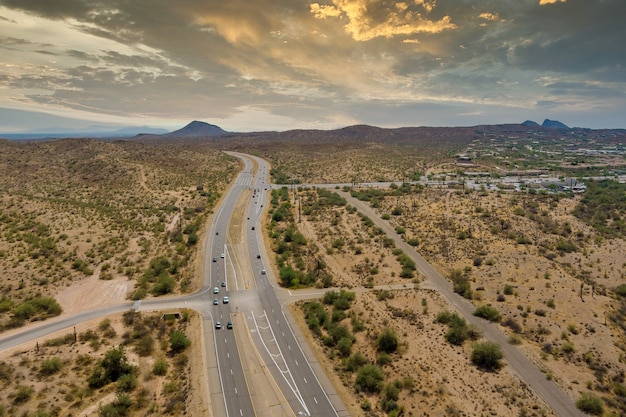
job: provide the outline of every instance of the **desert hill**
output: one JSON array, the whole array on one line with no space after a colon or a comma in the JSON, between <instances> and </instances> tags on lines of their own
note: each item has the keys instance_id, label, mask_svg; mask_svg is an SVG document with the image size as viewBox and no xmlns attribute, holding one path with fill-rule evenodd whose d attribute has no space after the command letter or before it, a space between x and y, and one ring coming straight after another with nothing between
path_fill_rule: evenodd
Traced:
<instances>
[{"instance_id":1,"label":"desert hill","mask_svg":"<svg viewBox=\"0 0 626 417\"><path fill-rule=\"evenodd\" d=\"M169 133L164 136L181 137L208 137L224 135L224 134L229 133L215 125L200 121L193 121L181 129Z\"/></svg>"}]
</instances>

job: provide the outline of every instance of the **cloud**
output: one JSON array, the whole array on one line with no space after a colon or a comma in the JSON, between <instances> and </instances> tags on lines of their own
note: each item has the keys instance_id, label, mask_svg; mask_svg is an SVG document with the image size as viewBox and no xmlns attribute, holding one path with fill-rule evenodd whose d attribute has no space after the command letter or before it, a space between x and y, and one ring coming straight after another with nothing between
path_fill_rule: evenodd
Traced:
<instances>
[{"instance_id":1,"label":"cloud","mask_svg":"<svg viewBox=\"0 0 626 417\"><path fill-rule=\"evenodd\" d=\"M169 1L139 0L66 0L3 0L0 6L0 49L4 58L0 64L1 106L32 104L39 109L44 108L134 118L155 117L175 120L207 117L244 124L244 115L282 127L290 123L315 126L371 119L383 124L408 123L413 108L435 119L437 110L452 123L460 113L466 121L474 116L485 122L488 115L505 115L504 109L537 108L537 103L549 102L566 110L587 99L596 109L605 97L615 109L626 111L626 56L624 52L626 1L555 0L555 6L535 0L512 2L486 0L478 4L461 0L264 0L250 1L186 0Z\"/></svg>"},{"instance_id":2,"label":"cloud","mask_svg":"<svg viewBox=\"0 0 626 417\"><path fill-rule=\"evenodd\" d=\"M412 4L397 2L386 3L373 0L333 0L333 5L322 5L313 2L310 7L311 12L317 19L336 18L345 18L348 22L343 26L345 31L351 35L354 40L361 41L367 41L379 37L391 38L396 36L413 35L419 33L428 33L433 34L457 28L457 25L453 23L450 16L444 16L438 20L432 20L425 17L434 7L432 2L418 1Z\"/></svg>"}]
</instances>

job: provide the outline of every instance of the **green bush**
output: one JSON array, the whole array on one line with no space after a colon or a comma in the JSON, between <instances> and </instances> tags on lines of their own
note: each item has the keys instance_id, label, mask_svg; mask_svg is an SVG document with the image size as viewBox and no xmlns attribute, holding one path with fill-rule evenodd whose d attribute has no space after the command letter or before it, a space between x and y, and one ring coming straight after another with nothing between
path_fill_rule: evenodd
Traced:
<instances>
[{"instance_id":1,"label":"green bush","mask_svg":"<svg viewBox=\"0 0 626 417\"><path fill-rule=\"evenodd\" d=\"M171 333L170 338L170 347L172 352L177 353L181 352L189 346L191 342L186 336L183 332L176 330Z\"/></svg>"},{"instance_id":2,"label":"green bush","mask_svg":"<svg viewBox=\"0 0 626 417\"><path fill-rule=\"evenodd\" d=\"M348 337L344 336L345 337L340 338L337 343L337 350L342 357L346 357L350 355L352 346L354 342L354 340L352 337Z\"/></svg>"},{"instance_id":3,"label":"green bush","mask_svg":"<svg viewBox=\"0 0 626 417\"><path fill-rule=\"evenodd\" d=\"M13 403L16 404L21 404L26 402L29 401L34 391L35 390L31 387L29 386L25 386L21 385L23 386L18 386L17 390L13 399Z\"/></svg>"},{"instance_id":4,"label":"green bush","mask_svg":"<svg viewBox=\"0 0 626 417\"><path fill-rule=\"evenodd\" d=\"M355 382L355 387L357 392L377 393L380 392L383 386L384 376L383 370L376 365L366 364L358 370Z\"/></svg>"},{"instance_id":5,"label":"green bush","mask_svg":"<svg viewBox=\"0 0 626 417\"><path fill-rule=\"evenodd\" d=\"M394 330L390 328L385 328L378 337L377 344L377 350L380 352L393 353L397 350L398 346L398 338Z\"/></svg>"},{"instance_id":6,"label":"green bush","mask_svg":"<svg viewBox=\"0 0 626 417\"><path fill-rule=\"evenodd\" d=\"M488 320L492 322L499 322L501 319L501 315L499 311L495 308L489 305L482 305L476 309L473 313L474 316L480 317Z\"/></svg>"},{"instance_id":7,"label":"green bush","mask_svg":"<svg viewBox=\"0 0 626 417\"><path fill-rule=\"evenodd\" d=\"M163 359L159 359L154 363L152 371L153 374L158 376L162 376L166 374L169 366L167 362Z\"/></svg>"},{"instance_id":8,"label":"green bush","mask_svg":"<svg viewBox=\"0 0 626 417\"><path fill-rule=\"evenodd\" d=\"M369 362L367 358L360 352L356 352L345 360L344 366L347 371L352 372L356 371L364 365Z\"/></svg>"},{"instance_id":9,"label":"green bush","mask_svg":"<svg viewBox=\"0 0 626 417\"><path fill-rule=\"evenodd\" d=\"M501 365L500 361L503 357L503 354L499 345L491 342L484 342L482 343L477 343L474 348L471 354L471 361L477 366L486 370L494 370L499 369Z\"/></svg>"},{"instance_id":10,"label":"green bush","mask_svg":"<svg viewBox=\"0 0 626 417\"><path fill-rule=\"evenodd\" d=\"M62 366L62 362L60 358L54 357L49 359L43 360L40 366L40 373L43 375L51 375L56 373L60 370Z\"/></svg>"},{"instance_id":11,"label":"green bush","mask_svg":"<svg viewBox=\"0 0 626 417\"><path fill-rule=\"evenodd\" d=\"M603 402L601 398L591 393L582 393L578 400L576 402L576 407L582 411L589 414L596 415L602 415L604 410Z\"/></svg>"},{"instance_id":12,"label":"green bush","mask_svg":"<svg viewBox=\"0 0 626 417\"><path fill-rule=\"evenodd\" d=\"M621 297L626 297L626 284L622 284L617 287L614 290L617 295Z\"/></svg>"},{"instance_id":13,"label":"green bush","mask_svg":"<svg viewBox=\"0 0 626 417\"><path fill-rule=\"evenodd\" d=\"M135 389L137 385L137 380L135 376L131 373L132 374L124 374L118 379L117 384L118 391L123 392L129 392Z\"/></svg>"}]
</instances>

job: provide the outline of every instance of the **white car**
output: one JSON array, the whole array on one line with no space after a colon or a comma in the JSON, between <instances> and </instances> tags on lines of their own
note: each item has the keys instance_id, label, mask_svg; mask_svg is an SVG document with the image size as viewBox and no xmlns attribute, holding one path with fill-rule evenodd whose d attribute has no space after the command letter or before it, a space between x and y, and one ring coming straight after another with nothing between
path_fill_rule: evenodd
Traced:
<instances>
[{"instance_id":1,"label":"white car","mask_svg":"<svg viewBox=\"0 0 626 417\"><path fill-rule=\"evenodd\" d=\"M224 304L228 304L229 302L229 298L228 296L224 296L223 298L223 302Z\"/></svg>"},{"instance_id":2,"label":"white car","mask_svg":"<svg viewBox=\"0 0 626 417\"><path fill-rule=\"evenodd\" d=\"M219 288L218 287L214 287L213 293L216 294L220 293L219 292Z\"/></svg>"},{"instance_id":3,"label":"white car","mask_svg":"<svg viewBox=\"0 0 626 417\"><path fill-rule=\"evenodd\" d=\"M222 259L225 258L225 254L223 252L220 256Z\"/></svg>"}]
</instances>

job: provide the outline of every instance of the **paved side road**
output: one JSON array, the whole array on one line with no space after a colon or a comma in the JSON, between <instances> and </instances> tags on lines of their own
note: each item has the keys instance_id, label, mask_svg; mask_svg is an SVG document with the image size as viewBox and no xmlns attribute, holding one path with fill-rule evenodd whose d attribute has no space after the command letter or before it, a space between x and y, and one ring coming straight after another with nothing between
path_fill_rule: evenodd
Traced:
<instances>
[{"instance_id":1,"label":"paved side road","mask_svg":"<svg viewBox=\"0 0 626 417\"><path fill-rule=\"evenodd\" d=\"M563 417L584 416L582 412L578 410L572 400L552 381L547 379L534 363L529 360L520 350L507 342L506 337L498 328L487 321L477 317L472 314L475 309L474 305L464 298L453 292L451 284L411 246L404 241L387 222L380 217L369 205L353 197L345 191L334 190L347 200L349 204L355 207L367 216L391 238L395 241L397 247L414 260L419 271L432 283L433 287L449 301L467 321L476 326L483 334L485 338L500 345L506 360L513 371L536 393L545 401L546 405L558 415Z\"/></svg>"}]
</instances>

